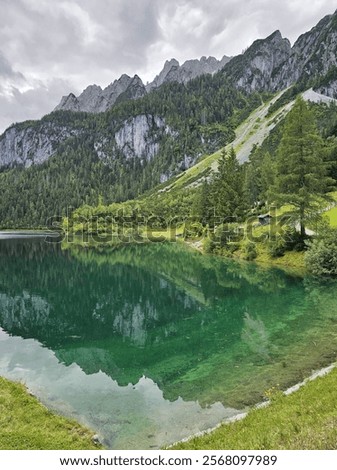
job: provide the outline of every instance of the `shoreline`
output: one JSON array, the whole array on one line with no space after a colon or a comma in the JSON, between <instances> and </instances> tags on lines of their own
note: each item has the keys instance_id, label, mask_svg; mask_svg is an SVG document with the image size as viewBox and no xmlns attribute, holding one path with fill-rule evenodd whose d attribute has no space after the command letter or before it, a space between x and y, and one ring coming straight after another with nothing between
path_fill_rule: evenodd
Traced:
<instances>
[{"instance_id":1,"label":"shoreline","mask_svg":"<svg viewBox=\"0 0 337 470\"><path fill-rule=\"evenodd\" d=\"M186 246L204 255L215 256L224 259L253 263L262 267L273 267L292 272L295 274L302 275L308 274L308 271L303 260L303 252L288 251L282 256L275 258L271 257L263 250L258 253L257 257L251 260L244 259L241 249L229 256L219 253L206 253L203 247L203 242L204 238L195 240L191 239L185 239L176 235L173 240L171 235L164 231L152 232L156 236L153 240L145 238L140 241L134 240L127 241L126 245L134 243L138 245L152 242L155 243L182 243ZM45 229L2 229L0 232L0 240L5 239L17 239L47 237L57 238L60 234L59 232ZM74 243L74 245L85 249L108 248L122 246L125 242L120 240L112 243L108 242L99 242L93 239L93 244L89 239L84 242L83 240L79 243ZM69 233L65 239L66 244L71 245L72 243L68 241ZM82 235L70 235L75 240ZM92 233L89 237L93 237Z\"/></svg>"},{"instance_id":2,"label":"shoreline","mask_svg":"<svg viewBox=\"0 0 337 470\"><path fill-rule=\"evenodd\" d=\"M221 428L236 422L243 421L249 414L253 410L257 410L269 407L272 403L271 399L263 402L260 402L248 408L248 410L240 413L219 423L215 426L191 435L190 436L179 441L175 442L164 448L169 450L181 444L187 444L196 438L201 438L207 436L211 436L213 433ZM284 391L281 391L281 394L286 397L298 391L304 387L309 383L315 381L317 378L326 376L336 369L337 363L335 362L328 366L324 367L313 372L312 374L302 381L295 384Z\"/></svg>"},{"instance_id":3,"label":"shoreline","mask_svg":"<svg viewBox=\"0 0 337 470\"><path fill-rule=\"evenodd\" d=\"M59 235L59 233L55 231L41 230L36 229L28 230L15 230L9 229L7 230L0 230L0 240L13 239L36 238L45 238L50 237L57 238Z\"/></svg>"},{"instance_id":4,"label":"shoreline","mask_svg":"<svg viewBox=\"0 0 337 470\"><path fill-rule=\"evenodd\" d=\"M103 450L103 447L98 440L97 436L93 430L73 419L54 412L43 404L22 382L10 380L0 375L0 397L3 405L2 418L2 426L0 430L0 450Z\"/></svg>"},{"instance_id":5,"label":"shoreline","mask_svg":"<svg viewBox=\"0 0 337 470\"><path fill-rule=\"evenodd\" d=\"M262 259L257 258L252 260L247 260L239 256L234 253L232 256L228 256L216 253L205 253L203 246L201 241L193 242L194 241L183 240L183 243L188 247L204 255L215 256L221 259L225 259L257 265L261 267L268 268L272 268L281 269L288 272L298 275L302 276L308 274L308 271L305 266L285 263L281 261L283 257L278 258Z\"/></svg>"},{"instance_id":6,"label":"shoreline","mask_svg":"<svg viewBox=\"0 0 337 470\"><path fill-rule=\"evenodd\" d=\"M49 419L60 420L64 425L64 431L69 423L76 423L77 428L86 432L91 436L90 443L98 449L100 445L97 434L92 430L82 425L76 420L65 417L46 407L39 399L36 395L32 394L30 390L19 382L7 379L1 376L0 378L0 382L5 382L11 386L23 390L26 398L35 402L36 406L47 413ZM175 442L164 447L165 450L173 450L174 447L183 444L187 444L196 438L201 438L206 436L210 436L216 431L231 424L244 420L253 410L257 410L269 407L272 403L272 400L266 400L250 407L247 411L244 411L232 417L220 422L215 426L191 435L181 440ZM306 387L308 383L313 382L318 378L326 377L337 367L337 363L335 362L330 365L314 371L312 374L302 381L281 392L284 397L288 396ZM43 448L38 450L44 450Z\"/></svg>"}]
</instances>

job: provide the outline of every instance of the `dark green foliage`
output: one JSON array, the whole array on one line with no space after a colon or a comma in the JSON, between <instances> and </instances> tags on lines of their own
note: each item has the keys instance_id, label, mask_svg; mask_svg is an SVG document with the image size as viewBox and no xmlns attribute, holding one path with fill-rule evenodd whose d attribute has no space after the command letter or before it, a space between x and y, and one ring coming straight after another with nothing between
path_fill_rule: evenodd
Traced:
<instances>
[{"instance_id":1,"label":"dark green foliage","mask_svg":"<svg viewBox=\"0 0 337 470\"><path fill-rule=\"evenodd\" d=\"M277 237L276 239L269 241L268 248L269 253L272 258L276 258L280 257L284 255L286 251L286 245L285 240L281 237Z\"/></svg>"},{"instance_id":2,"label":"dark green foliage","mask_svg":"<svg viewBox=\"0 0 337 470\"><path fill-rule=\"evenodd\" d=\"M322 275L337 276L337 230L325 228L324 233L321 234L308 244L308 251L306 252L305 259L307 267L314 275Z\"/></svg>"},{"instance_id":3,"label":"dark green foliage","mask_svg":"<svg viewBox=\"0 0 337 470\"><path fill-rule=\"evenodd\" d=\"M240 248L240 242L243 236L238 224L234 223L225 223L216 227L214 231L210 233L209 242L208 240L204 245L205 252L219 254L230 256L236 251Z\"/></svg>"},{"instance_id":4,"label":"dark green foliage","mask_svg":"<svg viewBox=\"0 0 337 470\"><path fill-rule=\"evenodd\" d=\"M302 237L300 233L293 227L287 227L284 232L283 237L285 245L286 250L289 251L293 250L296 251L302 251L306 248L305 241Z\"/></svg>"},{"instance_id":5,"label":"dark green foliage","mask_svg":"<svg viewBox=\"0 0 337 470\"><path fill-rule=\"evenodd\" d=\"M317 209L315 205L318 196L323 196L332 186L333 180L327 177L327 166L323 157L323 143L318 133L312 113L302 98L297 98L295 105L288 115L282 139L278 151L276 166L276 179L272 190L275 200L280 204L289 204L295 207L296 216L300 226L301 237L305 238L305 225L307 221Z\"/></svg>"},{"instance_id":6,"label":"dark green foliage","mask_svg":"<svg viewBox=\"0 0 337 470\"><path fill-rule=\"evenodd\" d=\"M190 164L201 158L204 154L218 149L234 138L234 127L252 111L261 98L258 94L247 96L230 86L223 73L198 77L187 84L169 83L138 100L120 102L109 111L97 115L64 111L55 112L38 121L28 121L16 126L21 130L32 128L38 131L40 126L50 125L50 133L56 125L79 131L79 135L69 139L59 146L55 155L43 164L24 169L19 167L0 171L0 227L32 227L45 226L48 218L65 215L68 208L76 208L84 204L96 205L99 194L103 195L105 204L136 198L157 186L163 178L173 176L185 170L187 159ZM135 157L126 159L114 144L113 136L122 126L125 121L142 114L162 117L173 131L167 134L153 124L150 134L159 145L158 155L151 160ZM96 142L104 142L104 156L98 157L95 148ZM163 207L164 212L174 212ZM184 205L179 214L185 211ZM177 209L177 203L172 203Z\"/></svg>"},{"instance_id":7,"label":"dark green foliage","mask_svg":"<svg viewBox=\"0 0 337 470\"><path fill-rule=\"evenodd\" d=\"M204 226L208 224L212 226L214 225L214 208L212 202L211 185L205 180L202 184L200 188L198 188L194 198L192 213L192 215L199 219Z\"/></svg>"},{"instance_id":8,"label":"dark green foliage","mask_svg":"<svg viewBox=\"0 0 337 470\"><path fill-rule=\"evenodd\" d=\"M245 177L244 186L246 197L251 206L261 202L267 202L272 198L269 190L272 185L275 177L276 167L276 155L283 135L285 131L287 119L283 119L278 123L259 147L255 147L251 153L249 163L245 165ZM327 164L327 175L337 182L337 106L333 103L329 104L319 103L309 103L308 106L311 113L313 113L319 133L324 140L322 148L322 158Z\"/></svg>"},{"instance_id":9,"label":"dark green foliage","mask_svg":"<svg viewBox=\"0 0 337 470\"><path fill-rule=\"evenodd\" d=\"M246 199L250 206L254 206L261 201L268 203L270 187L274 184L276 175L276 169L275 162L270 153L263 151L262 147L254 148L251 154L249 163L244 168L244 175L243 188Z\"/></svg>"},{"instance_id":10,"label":"dark green foliage","mask_svg":"<svg viewBox=\"0 0 337 470\"><path fill-rule=\"evenodd\" d=\"M248 261L252 261L256 258L258 254L257 250L256 245L254 242L250 242L248 241L244 246L244 259Z\"/></svg>"},{"instance_id":11,"label":"dark green foliage","mask_svg":"<svg viewBox=\"0 0 337 470\"><path fill-rule=\"evenodd\" d=\"M245 207L245 203L243 189L243 170L236 157L233 147L228 153L223 152L221 157L219 160L218 171L214 177L211 188L214 208L216 217L222 221L231 220L235 221L243 217Z\"/></svg>"}]
</instances>

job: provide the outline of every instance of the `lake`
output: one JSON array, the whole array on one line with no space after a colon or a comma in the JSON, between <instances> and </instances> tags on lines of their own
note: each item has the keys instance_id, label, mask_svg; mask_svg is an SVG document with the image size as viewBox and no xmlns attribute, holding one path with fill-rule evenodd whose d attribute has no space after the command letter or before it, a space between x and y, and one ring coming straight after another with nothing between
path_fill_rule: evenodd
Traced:
<instances>
[{"instance_id":1,"label":"lake","mask_svg":"<svg viewBox=\"0 0 337 470\"><path fill-rule=\"evenodd\" d=\"M335 281L322 281L248 263L241 263L200 254L179 243L132 245L106 249L94 250L72 247L65 249L58 243L47 243L41 238L7 238L0 241L0 375L23 382L49 408L86 424L99 434L105 445L112 449L145 449L158 448L214 426L263 400L264 393L272 387L284 389L304 379L314 370L329 364L336 359L337 343L337 285Z\"/></svg>"}]
</instances>

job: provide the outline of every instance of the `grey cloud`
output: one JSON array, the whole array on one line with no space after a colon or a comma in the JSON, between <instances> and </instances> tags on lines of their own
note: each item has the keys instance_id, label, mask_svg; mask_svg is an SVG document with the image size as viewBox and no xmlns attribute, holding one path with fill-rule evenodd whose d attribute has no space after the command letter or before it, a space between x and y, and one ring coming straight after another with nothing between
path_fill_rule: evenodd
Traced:
<instances>
[{"instance_id":1,"label":"grey cloud","mask_svg":"<svg viewBox=\"0 0 337 470\"><path fill-rule=\"evenodd\" d=\"M47 68L59 75L77 77L82 76L86 83L103 73L102 81L110 81L124 72L128 73L135 69L140 68L146 59L146 49L159 35L156 17L156 0L131 1L127 2L118 0L112 2L107 0L85 1L75 0L59 2L29 0L20 0L9 5L1 19L0 23L12 24L12 28L18 32L13 36L12 30L0 28L0 43L10 43L9 54L12 61L36 74L44 74Z\"/></svg>"},{"instance_id":2,"label":"grey cloud","mask_svg":"<svg viewBox=\"0 0 337 470\"><path fill-rule=\"evenodd\" d=\"M23 74L19 72L14 71L11 65L7 59L4 56L1 50L0 51L0 77L7 79L18 80L23 81L25 80Z\"/></svg>"},{"instance_id":3,"label":"grey cloud","mask_svg":"<svg viewBox=\"0 0 337 470\"><path fill-rule=\"evenodd\" d=\"M281 2L273 0L248 0L244 1L226 0L215 0L211 2L202 0L177 0L168 7L168 16L174 14L175 6L186 7L186 12L198 8L202 13L201 17L204 23L204 27L200 36L196 36L193 29L177 30L176 35L171 39L177 49L180 42L186 49L192 48L194 44L208 53L220 55L225 54L230 55L239 53L255 39L265 37L275 30L280 29L283 35L293 41L302 33L309 29L322 17L328 13L333 13L330 0L323 0L309 3L302 0L288 0Z\"/></svg>"},{"instance_id":4,"label":"grey cloud","mask_svg":"<svg viewBox=\"0 0 337 470\"><path fill-rule=\"evenodd\" d=\"M71 85L62 79L52 79L46 83L36 83L34 88L23 92L13 86L10 94L0 94L0 135L9 126L13 123L19 122L32 119L37 119L50 112L58 103L65 89L71 89Z\"/></svg>"},{"instance_id":5,"label":"grey cloud","mask_svg":"<svg viewBox=\"0 0 337 470\"><path fill-rule=\"evenodd\" d=\"M15 74L10 64L7 59L3 56L2 52L0 50L0 76L5 77L13 77Z\"/></svg>"},{"instance_id":6,"label":"grey cloud","mask_svg":"<svg viewBox=\"0 0 337 470\"><path fill-rule=\"evenodd\" d=\"M276 29L280 29L283 35L294 41L298 35L311 28L325 14L332 13L331 0L319 0L309 3L302 0L211 0L107 0L0 0L1 6L0 29L0 43L2 51L0 55L0 91L6 88L7 96L0 97L0 129L14 120L38 117L52 109L59 101L62 96L72 91L76 93L93 83L105 86L125 72L131 75L138 73L142 78L151 79L160 71L166 59L174 57L181 61L206 55L214 55L219 58L225 54L230 55L239 53L255 39L266 36ZM11 97L7 92L11 85ZM34 89L25 92L29 86Z\"/></svg>"}]
</instances>

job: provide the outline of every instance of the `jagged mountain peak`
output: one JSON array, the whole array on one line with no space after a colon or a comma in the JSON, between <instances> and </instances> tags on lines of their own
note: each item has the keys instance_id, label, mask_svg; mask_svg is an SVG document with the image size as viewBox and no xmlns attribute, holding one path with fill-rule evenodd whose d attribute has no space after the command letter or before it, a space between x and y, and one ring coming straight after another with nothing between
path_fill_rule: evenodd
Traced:
<instances>
[{"instance_id":1,"label":"jagged mountain peak","mask_svg":"<svg viewBox=\"0 0 337 470\"><path fill-rule=\"evenodd\" d=\"M278 41L283 39L282 33L278 29L276 30L266 38L266 41L270 40L268 41L276 40Z\"/></svg>"},{"instance_id":2,"label":"jagged mountain peak","mask_svg":"<svg viewBox=\"0 0 337 470\"><path fill-rule=\"evenodd\" d=\"M337 48L337 11L332 15L327 15L315 26L309 31L299 36L292 48L289 40L283 37L278 29L266 38L257 40L241 55L233 58L224 68L224 72L235 86L243 89L247 92L258 91L270 91L274 92L288 87L296 82L304 84L311 80L330 74L328 82L316 90L335 98L337 91L337 72L332 72L337 66L336 52Z\"/></svg>"},{"instance_id":3,"label":"jagged mountain peak","mask_svg":"<svg viewBox=\"0 0 337 470\"><path fill-rule=\"evenodd\" d=\"M299 36L293 46L288 60L274 75L274 90L284 88L298 81L304 83L308 81L322 77L334 70L337 66L336 52L337 48L337 11L331 15L327 15L322 19L309 31ZM324 87L318 87L316 91L332 97L336 97L337 89L337 77L336 73L330 73L331 77L325 81Z\"/></svg>"},{"instance_id":4,"label":"jagged mountain peak","mask_svg":"<svg viewBox=\"0 0 337 470\"><path fill-rule=\"evenodd\" d=\"M171 82L186 83L192 79L205 74L212 74L222 69L224 65L231 59L225 55L221 60L217 60L215 57L209 56L210 57L203 56L199 59L194 59L186 60L181 66L179 61L173 58L165 62L163 70L159 73L151 83L147 85L146 90L150 91L161 86L163 83Z\"/></svg>"},{"instance_id":5,"label":"jagged mountain peak","mask_svg":"<svg viewBox=\"0 0 337 470\"><path fill-rule=\"evenodd\" d=\"M174 58L172 58L170 59L165 61L165 63L164 67L171 66L169 67L174 66L179 66L180 64L178 60Z\"/></svg>"},{"instance_id":6,"label":"jagged mountain peak","mask_svg":"<svg viewBox=\"0 0 337 470\"><path fill-rule=\"evenodd\" d=\"M62 98L61 102L56 109L64 109L76 111L99 112L105 111L111 107L117 102L128 99L136 99L168 82L186 83L192 79L204 74L212 74L221 70L228 76L233 85L248 92L259 91L275 91L285 88L299 80L303 80L320 75L327 74L331 67L337 67L336 55L337 33L337 9L334 14L325 16L309 31L299 36L292 48L289 40L283 37L280 30L276 30L265 38L255 40L251 46L242 54L233 58L225 56L220 60L210 56L203 56L199 59L190 59L181 64L174 57L166 61L163 68L153 81L145 87L138 75L131 77L125 73L103 90L98 85L92 85L86 88L82 94L77 97L72 94ZM317 91L335 96L337 92L337 75L328 85Z\"/></svg>"},{"instance_id":7,"label":"jagged mountain peak","mask_svg":"<svg viewBox=\"0 0 337 470\"><path fill-rule=\"evenodd\" d=\"M287 61L291 53L291 46L290 41L282 36L279 30L275 30L272 34L265 38L254 41L252 45L246 49L244 53L235 57L226 64L224 68L224 72L236 87L241 88L248 92L257 91L270 90L273 86L273 74L281 65Z\"/></svg>"},{"instance_id":8,"label":"jagged mountain peak","mask_svg":"<svg viewBox=\"0 0 337 470\"><path fill-rule=\"evenodd\" d=\"M60 103L54 110L84 111L94 113L103 112L108 110L114 105L121 95L127 94L128 99L136 99L146 94L145 86L138 75L131 77L125 73L123 75L110 84L104 89L97 85L90 85L77 97L72 93L65 97L63 97Z\"/></svg>"},{"instance_id":9,"label":"jagged mountain peak","mask_svg":"<svg viewBox=\"0 0 337 470\"><path fill-rule=\"evenodd\" d=\"M76 96L72 93L68 94L70 95L64 96L63 96L59 104L54 110L77 111L79 111L78 106L78 100Z\"/></svg>"}]
</instances>

